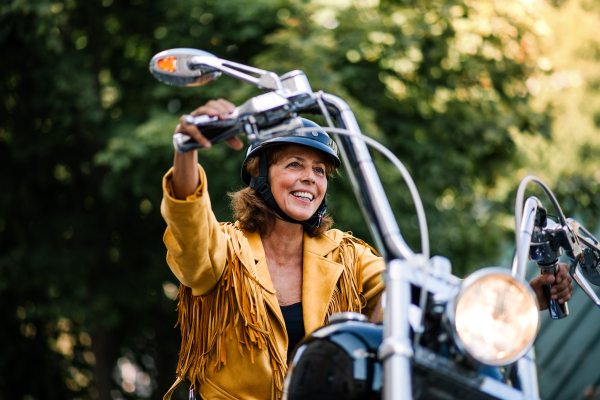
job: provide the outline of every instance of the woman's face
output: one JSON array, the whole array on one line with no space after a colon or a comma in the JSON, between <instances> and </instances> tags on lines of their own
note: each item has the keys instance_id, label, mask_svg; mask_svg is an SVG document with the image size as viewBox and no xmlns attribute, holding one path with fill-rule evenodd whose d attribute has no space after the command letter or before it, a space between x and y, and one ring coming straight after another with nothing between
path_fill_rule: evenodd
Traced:
<instances>
[{"instance_id":1,"label":"woman's face","mask_svg":"<svg viewBox=\"0 0 600 400\"><path fill-rule=\"evenodd\" d=\"M269 181L274 198L282 211L295 220L301 221L310 218L318 209L325 195L327 189L326 160L327 155L320 151L303 145L288 145L280 152L277 162L269 166Z\"/></svg>"}]
</instances>

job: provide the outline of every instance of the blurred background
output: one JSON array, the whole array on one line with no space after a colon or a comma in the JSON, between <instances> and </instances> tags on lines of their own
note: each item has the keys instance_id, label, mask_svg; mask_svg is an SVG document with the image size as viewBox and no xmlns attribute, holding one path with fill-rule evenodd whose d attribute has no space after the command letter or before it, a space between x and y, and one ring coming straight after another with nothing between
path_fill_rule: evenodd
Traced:
<instances>
[{"instance_id":1,"label":"blurred background","mask_svg":"<svg viewBox=\"0 0 600 400\"><path fill-rule=\"evenodd\" d=\"M157 82L148 71L149 60L156 52L175 47L201 48L223 58L283 73L298 68L306 72L314 88L341 96L353 107L364 133L384 143L409 167L424 200L433 252L450 258L454 273L462 277L479 268L492 265L508 266L514 247L514 200L519 180L529 173L537 174L554 189L567 215L578 218L591 232L597 232L600 209L600 11L600 0L325 0L303 1L279 0L3 0L0 4L0 285L0 400L71 399L160 399L173 382L180 342L174 302L178 283L166 265L162 235L166 226L160 215L161 178L172 164L171 136L179 116L214 98L225 98L239 104L259 91L228 76L201 88L176 88ZM561 362L544 378L546 364L558 360L552 346L570 339L563 327L560 335L548 329L539 362L543 398L593 398L599 382L586 342L576 342L583 349L570 366ZM207 173L214 212L220 221L231 220L226 192L243 187L238 173L244 154L220 145L199 154ZM407 188L391 165L374 154L381 177L409 245L419 250L417 219ZM339 228L371 241L343 171L330 188L330 210ZM563 323L586 322L589 339L598 334L598 311L587 306L589 313L575 313ZM570 397L558 392L578 364L586 367L589 374L577 382L578 392ZM175 397L187 398L185 383ZM529 192L550 203L532 186Z\"/></svg>"}]
</instances>

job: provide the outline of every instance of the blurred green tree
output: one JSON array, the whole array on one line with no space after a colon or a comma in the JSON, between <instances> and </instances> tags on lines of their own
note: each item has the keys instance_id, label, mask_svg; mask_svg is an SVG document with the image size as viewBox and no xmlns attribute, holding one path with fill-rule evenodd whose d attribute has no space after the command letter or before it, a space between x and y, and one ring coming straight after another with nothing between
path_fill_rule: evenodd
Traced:
<instances>
[{"instance_id":1,"label":"blurred green tree","mask_svg":"<svg viewBox=\"0 0 600 400\"><path fill-rule=\"evenodd\" d=\"M527 87L527 79L545 74L538 66L539 48L550 31L535 6L519 1L332 1L323 0L294 8L288 21L294 25L293 29L280 30L267 38L270 49L256 57L257 64L279 72L299 67L307 72L315 88L342 95L353 106L366 133L384 142L409 166L424 200L429 221L433 253L449 257L459 275L496 262L505 238L512 225L505 202L506 198L496 193L498 178L514 173L519 165L516 155L514 137L525 135L549 137L549 111L529 106L530 93ZM418 249L418 234L415 213L404 185L398 185L398 175L382 162L380 171L407 241ZM346 182L340 182L339 191L332 191L331 208L341 226L363 236L367 235L350 203L341 193L350 193Z\"/></svg>"},{"instance_id":2,"label":"blurred green tree","mask_svg":"<svg viewBox=\"0 0 600 400\"><path fill-rule=\"evenodd\" d=\"M548 73L540 79L532 79L528 82L536 95L534 104L553 104L552 141L532 136L518 138L517 143L520 158L527 160L521 173L536 173L553 188L566 214L578 219L593 232L597 229L600 218L600 167L597 156L600 145L600 76L600 44L596 30L600 23L600 3L583 0L569 0L556 7L546 7L544 13L552 32L538 62ZM543 195L539 198L546 201Z\"/></svg>"},{"instance_id":3,"label":"blurred green tree","mask_svg":"<svg viewBox=\"0 0 600 400\"><path fill-rule=\"evenodd\" d=\"M166 48L183 46L205 48L221 55L244 62L264 48L260 39L282 25L272 11L278 8L278 2L209 1L197 4L181 1L88 2L71 0L63 2L11 2L0 5L0 43L9 60L1 65L0 152L4 189L0 195L0 308L5 319L0 330L0 339L6 344L0 353L0 399L40 399L148 397L161 398L173 381L179 345L174 301L174 279L165 264L165 252L161 240L164 225L159 212L161 193L160 182L172 159L171 134L180 108L185 111L215 96L221 96L238 83L224 81L205 92L181 90L160 84L148 73L148 60L155 53ZM217 150L211 157L235 165ZM97 155L109 146L113 152L108 156Z\"/></svg>"},{"instance_id":4,"label":"blurred green tree","mask_svg":"<svg viewBox=\"0 0 600 400\"><path fill-rule=\"evenodd\" d=\"M87 2L74 0L56 1L16 1L0 6L0 41L6 60L0 64L0 166L5 190L0 193L0 308L5 316L0 338L6 345L0 354L0 399L161 397L173 379L179 340L172 300L175 281L167 267L161 237L165 226L158 211L161 197L160 179L172 161L171 134L179 116L211 98L223 97L239 103L258 91L229 77L199 89L174 88L155 81L147 71L148 61L156 52L173 47L196 47L225 58L281 72L300 68L308 74L314 89L334 93L351 103L365 132L388 145L411 168L426 205L434 253L449 256L459 275L497 260L500 243L510 227L505 218L496 217L504 198L496 195L496 179L516 169L514 138L523 135L548 135L548 112L531 108L526 80L542 73L536 61L538 40L546 33L538 11L520 1L315 1L311 3L274 0L153 1L144 0ZM207 170L213 206L219 220L230 219L226 192L240 188L239 169L244 155L221 145L199 155ZM418 234L412 205L395 172L382 159L377 163L407 240L418 250ZM353 230L357 236L368 238L368 230L358 214L347 182L342 178L333 182L331 209L340 229Z\"/></svg>"}]
</instances>

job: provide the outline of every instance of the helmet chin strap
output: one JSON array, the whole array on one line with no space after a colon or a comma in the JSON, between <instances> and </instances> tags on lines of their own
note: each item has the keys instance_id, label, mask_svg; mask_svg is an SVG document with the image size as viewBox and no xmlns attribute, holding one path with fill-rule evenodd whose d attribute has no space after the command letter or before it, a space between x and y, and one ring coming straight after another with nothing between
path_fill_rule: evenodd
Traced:
<instances>
[{"instance_id":1,"label":"helmet chin strap","mask_svg":"<svg viewBox=\"0 0 600 400\"><path fill-rule=\"evenodd\" d=\"M324 196L323 201L313 216L303 221L299 221L292 218L282 211L272 194L270 186L268 183L268 167L265 154L264 153L259 156L260 160L260 165L259 176L256 178L252 177L249 186L258 191L267 204L275 212L279 219L287 222L299 224L308 229L312 229L319 226L326 211L327 203Z\"/></svg>"}]
</instances>

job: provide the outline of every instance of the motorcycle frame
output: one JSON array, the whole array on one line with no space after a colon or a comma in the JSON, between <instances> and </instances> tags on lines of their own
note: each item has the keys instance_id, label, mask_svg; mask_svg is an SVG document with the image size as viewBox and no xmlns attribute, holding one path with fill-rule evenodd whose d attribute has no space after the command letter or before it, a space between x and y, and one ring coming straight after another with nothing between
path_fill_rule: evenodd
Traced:
<instances>
[{"instance_id":1,"label":"motorcycle frame","mask_svg":"<svg viewBox=\"0 0 600 400\"><path fill-rule=\"evenodd\" d=\"M182 78L173 73L172 81L168 74L156 69L157 60L170 55L180 56L183 51L192 53L193 57L184 54L188 61L184 68L195 71L187 86L197 86L218 78L220 71L264 89L272 91L283 97L304 93L313 97L319 105L321 112L332 128L334 119L338 128L347 130L351 135L332 134L337 144L354 193L378 250L386 262L386 292L384 308L384 337L378 355L383 365L383 400L412 400L411 361L414 351L410 338L410 312L411 307L410 290L411 283L420 286L427 279L428 291L448 297L459 284L459 279L451 275L443 278L427 276L419 269L429 261L419 254L415 254L405 242L366 144L355 116L349 105L342 99L334 95L321 92L314 93L307 78L302 71L291 71L279 77L274 73L220 59L208 53L193 49L174 49L162 52L154 56L150 65L151 72L159 79L169 84L180 84ZM538 400L539 394L533 348L518 361L522 390L518 391L488 377L484 378L481 390L491 395L498 394L500 398ZM525 274L512 270L515 277ZM254 73L258 78L245 73Z\"/></svg>"},{"instance_id":2,"label":"motorcycle frame","mask_svg":"<svg viewBox=\"0 0 600 400\"><path fill-rule=\"evenodd\" d=\"M405 270L410 267L400 260L409 262L415 258L415 254L404 241L370 154L365 143L358 138L362 135L354 114L346 102L334 95L324 94L323 99L330 112L337 120L339 127L357 135L357 138L333 134L340 150L341 157L365 220L376 243L386 261L387 272L385 315L384 322L384 340L380 348L379 355L382 360L384 376L383 396L384 400L401 399L412 399L412 391L410 362L413 352L411 343L408 316L410 304L410 283Z\"/></svg>"}]
</instances>

